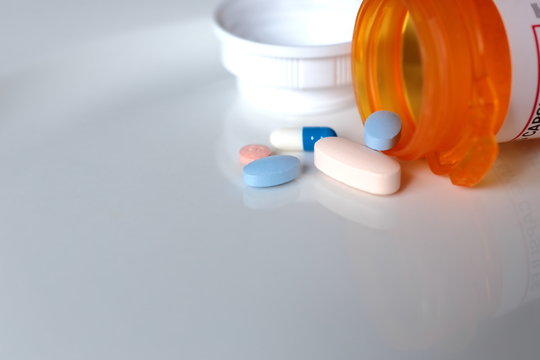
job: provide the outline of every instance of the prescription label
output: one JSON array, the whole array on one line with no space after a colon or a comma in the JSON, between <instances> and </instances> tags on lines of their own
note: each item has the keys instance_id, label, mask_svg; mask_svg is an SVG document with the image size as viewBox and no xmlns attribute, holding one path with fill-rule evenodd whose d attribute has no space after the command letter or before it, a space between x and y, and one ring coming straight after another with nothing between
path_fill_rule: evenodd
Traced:
<instances>
[{"instance_id":1,"label":"prescription label","mask_svg":"<svg viewBox=\"0 0 540 360\"><path fill-rule=\"evenodd\" d=\"M503 142L540 138L540 1L520 0L494 0L505 26L511 53L512 65L512 93L507 117L497 136L499 141Z\"/></svg>"},{"instance_id":2,"label":"prescription label","mask_svg":"<svg viewBox=\"0 0 540 360\"><path fill-rule=\"evenodd\" d=\"M532 110L531 114L526 124L522 130L513 140L523 140L539 136L540 132L540 75L539 76L537 82L537 87L534 106ZM537 55L536 56L538 63L539 69L538 73L540 74L540 53L539 35L540 25L535 25L531 27L534 34ZM538 9L540 10L540 6Z\"/></svg>"}]
</instances>

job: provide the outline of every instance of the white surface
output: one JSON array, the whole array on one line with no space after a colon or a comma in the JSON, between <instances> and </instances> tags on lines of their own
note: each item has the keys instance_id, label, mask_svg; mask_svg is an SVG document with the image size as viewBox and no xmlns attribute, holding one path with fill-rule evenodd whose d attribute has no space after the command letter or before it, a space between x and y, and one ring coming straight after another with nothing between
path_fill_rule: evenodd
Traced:
<instances>
[{"instance_id":1,"label":"white surface","mask_svg":"<svg viewBox=\"0 0 540 360\"><path fill-rule=\"evenodd\" d=\"M356 16L361 0L276 0L272 1L258 0L229 0L221 3L215 12L216 33L221 41L223 65L233 74L237 76L240 93L255 106L268 111L292 114L314 114L338 110L354 104L354 95L351 83L351 44Z\"/></svg>"},{"instance_id":2,"label":"white surface","mask_svg":"<svg viewBox=\"0 0 540 360\"><path fill-rule=\"evenodd\" d=\"M77 21L72 3L48 0L39 2L3 2L0 23L23 21L28 26L11 33L14 42L0 44L7 49L17 42L17 52L2 60L0 82L0 359L121 359L384 359L536 360L540 351L540 309L538 279L538 236L540 229L540 142L504 145L495 169L483 185L473 190L452 187L447 179L431 175L423 163L404 163L404 187L396 196L378 197L351 190L314 171L309 154L304 157L304 174L299 180L275 189L250 189L243 187L237 149L246 144L266 141L270 130L288 124L329 125L352 139L361 139L361 128L355 109L318 117L284 118L251 109L238 99L232 78L220 67L218 43L213 36L211 21L212 4L141 0L134 6L111 0L106 12L101 2L80 1L84 21ZM38 50L30 34L44 34ZM44 24L54 23L56 31L51 33Z\"/></svg>"}]
</instances>

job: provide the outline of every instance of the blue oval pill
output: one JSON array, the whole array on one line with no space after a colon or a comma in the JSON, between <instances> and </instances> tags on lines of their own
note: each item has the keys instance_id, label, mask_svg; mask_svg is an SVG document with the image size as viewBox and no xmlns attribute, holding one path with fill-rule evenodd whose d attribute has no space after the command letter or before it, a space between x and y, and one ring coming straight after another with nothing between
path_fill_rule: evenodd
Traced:
<instances>
[{"instance_id":1,"label":"blue oval pill","mask_svg":"<svg viewBox=\"0 0 540 360\"><path fill-rule=\"evenodd\" d=\"M383 151L390 150L399 142L402 128L402 121L398 115L389 111L378 111L371 114L366 120L364 128L365 145L374 150Z\"/></svg>"},{"instance_id":2,"label":"blue oval pill","mask_svg":"<svg viewBox=\"0 0 540 360\"><path fill-rule=\"evenodd\" d=\"M280 185L291 181L295 179L300 175L301 169L301 163L297 157L285 155L278 155L264 158L254 161L244 167L243 174L245 184L252 187L270 187Z\"/></svg>"}]
</instances>

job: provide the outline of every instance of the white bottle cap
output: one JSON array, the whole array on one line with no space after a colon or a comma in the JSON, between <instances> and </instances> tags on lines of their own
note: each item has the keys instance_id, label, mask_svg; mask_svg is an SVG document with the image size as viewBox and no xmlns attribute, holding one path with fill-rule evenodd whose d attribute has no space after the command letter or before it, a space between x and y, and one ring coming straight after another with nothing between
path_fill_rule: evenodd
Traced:
<instances>
[{"instance_id":1,"label":"white bottle cap","mask_svg":"<svg viewBox=\"0 0 540 360\"><path fill-rule=\"evenodd\" d=\"M295 114L312 114L332 111L354 104L354 94L351 82L351 44L356 16L362 0L227 0L216 9L215 18L217 33L222 42L222 58L225 68L238 77L239 91L252 103L264 109L279 112Z\"/></svg>"}]
</instances>

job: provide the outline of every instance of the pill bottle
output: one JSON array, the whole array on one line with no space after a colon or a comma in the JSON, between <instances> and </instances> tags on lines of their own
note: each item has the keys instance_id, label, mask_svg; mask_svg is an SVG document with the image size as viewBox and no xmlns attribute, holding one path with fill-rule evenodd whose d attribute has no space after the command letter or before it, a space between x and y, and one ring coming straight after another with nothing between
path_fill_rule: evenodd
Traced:
<instances>
[{"instance_id":1,"label":"pill bottle","mask_svg":"<svg viewBox=\"0 0 540 360\"><path fill-rule=\"evenodd\" d=\"M352 47L352 67L356 101L363 119L376 110L390 110L399 114L403 121L403 132L399 145L388 153L404 160L426 159L434 173L448 176L455 185L472 186L478 183L488 172L498 155L498 143L540 137L539 70L540 1L518 0L364 0L357 16Z\"/></svg>"}]
</instances>

